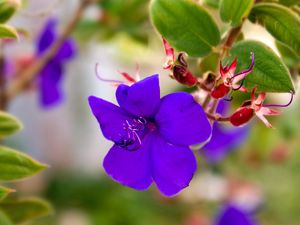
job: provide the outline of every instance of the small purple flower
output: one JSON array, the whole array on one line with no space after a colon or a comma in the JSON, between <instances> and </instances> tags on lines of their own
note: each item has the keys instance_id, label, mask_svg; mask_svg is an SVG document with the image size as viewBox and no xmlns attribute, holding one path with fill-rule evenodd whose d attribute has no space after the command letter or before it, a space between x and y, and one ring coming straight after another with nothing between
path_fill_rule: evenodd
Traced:
<instances>
[{"instance_id":1,"label":"small purple flower","mask_svg":"<svg viewBox=\"0 0 300 225\"><path fill-rule=\"evenodd\" d=\"M48 107L58 103L62 100L63 96L61 89L61 82L63 77L64 69L64 63L69 60L73 58L75 54L75 42L71 39L67 39L62 45L56 54L47 64L41 71L39 75L38 86L40 90L40 102L43 107ZM57 34L55 31L55 27L58 22L54 19L50 19L46 24L39 37L37 41L37 57L41 56L54 42L57 38Z\"/></svg>"},{"instance_id":2,"label":"small purple flower","mask_svg":"<svg viewBox=\"0 0 300 225\"><path fill-rule=\"evenodd\" d=\"M232 205L226 205L221 211L217 217L216 221L215 221L214 225L258 225L258 224L251 213L249 213L242 209Z\"/></svg>"},{"instance_id":3,"label":"small purple flower","mask_svg":"<svg viewBox=\"0 0 300 225\"><path fill-rule=\"evenodd\" d=\"M247 138L249 133L250 128L249 126L239 127L232 127L234 128L225 127L222 123L214 122L212 130L212 136L210 140L200 151L200 152L205 158L209 163L216 163L224 158L229 152L243 144ZM216 112L224 116L228 110L230 105L228 101L222 100L221 99L216 111Z\"/></svg>"},{"instance_id":4,"label":"small purple flower","mask_svg":"<svg viewBox=\"0 0 300 225\"><path fill-rule=\"evenodd\" d=\"M200 143L208 139L211 133L211 127L203 109L193 98L191 95L183 92L174 93L167 95L160 99L160 92L158 75L153 75L130 86L120 84L116 92L116 97L119 107L100 98L89 96L89 102L92 112L99 122L103 135L109 140L114 142L113 146L105 157L103 164L105 171L116 181L126 186L139 190L146 190L151 184L154 181L161 192L167 196L171 196L177 193L182 189L188 186L196 170L197 166L195 156L188 146Z\"/></svg>"}]
</instances>

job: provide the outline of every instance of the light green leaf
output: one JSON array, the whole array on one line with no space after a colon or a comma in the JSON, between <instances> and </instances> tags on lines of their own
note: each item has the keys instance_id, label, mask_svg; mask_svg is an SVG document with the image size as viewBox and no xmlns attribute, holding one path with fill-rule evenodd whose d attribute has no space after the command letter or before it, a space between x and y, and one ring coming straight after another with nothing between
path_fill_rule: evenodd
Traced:
<instances>
[{"instance_id":1,"label":"light green leaf","mask_svg":"<svg viewBox=\"0 0 300 225\"><path fill-rule=\"evenodd\" d=\"M221 19L225 22L230 22L233 27L237 26L241 23L244 18L247 18L250 11L254 2L254 0L221 0L220 5L220 13Z\"/></svg>"},{"instance_id":2,"label":"light green leaf","mask_svg":"<svg viewBox=\"0 0 300 225\"><path fill-rule=\"evenodd\" d=\"M16 39L18 38L18 34L15 28L11 26L4 24L0 24L0 38L12 38Z\"/></svg>"},{"instance_id":3,"label":"light green leaf","mask_svg":"<svg viewBox=\"0 0 300 225\"><path fill-rule=\"evenodd\" d=\"M219 1L221 0L204 0L204 2L205 4L214 8L219 8Z\"/></svg>"},{"instance_id":4,"label":"light green leaf","mask_svg":"<svg viewBox=\"0 0 300 225\"><path fill-rule=\"evenodd\" d=\"M6 113L7 112L0 111L0 138L3 137L15 134L17 132L22 129L22 125L20 121L15 117L10 114Z\"/></svg>"},{"instance_id":5,"label":"light green leaf","mask_svg":"<svg viewBox=\"0 0 300 225\"><path fill-rule=\"evenodd\" d=\"M278 40L293 48L295 51L300 52L300 17L294 12L290 9L284 6L278 4L270 3L261 3L255 5L250 13L249 18L252 22L258 22L264 26L265 26L268 31Z\"/></svg>"},{"instance_id":6,"label":"light green leaf","mask_svg":"<svg viewBox=\"0 0 300 225\"><path fill-rule=\"evenodd\" d=\"M0 0L0 23L4 23L11 18L16 11L21 7L21 0Z\"/></svg>"},{"instance_id":7,"label":"light green leaf","mask_svg":"<svg viewBox=\"0 0 300 225\"><path fill-rule=\"evenodd\" d=\"M282 43L278 41L276 41L276 46L280 53L280 56L281 54L283 60L287 66L292 68L293 67L297 66L300 62L300 57L289 47Z\"/></svg>"},{"instance_id":8,"label":"light green leaf","mask_svg":"<svg viewBox=\"0 0 300 225\"><path fill-rule=\"evenodd\" d=\"M9 148L8 147L0 146L0 180L5 181L17 180L20 179L35 175L36 174L40 172L46 168L46 166L33 159L27 155L25 154Z\"/></svg>"},{"instance_id":9,"label":"light green leaf","mask_svg":"<svg viewBox=\"0 0 300 225\"><path fill-rule=\"evenodd\" d=\"M191 56L199 57L207 55L212 51L213 47L218 45L220 41L220 33L215 22L208 12L202 7L191 0L178 0L174 1L166 0L152 0L150 7L151 18L154 25L163 37L167 39L173 47L180 51L184 51Z\"/></svg>"},{"instance_id":10,"label":"light green leaf","mask_svg":"<svg viewBox=\"0 0 300 225\"><path fill-rule=\"evenodd\" d=\"M255 64L252 73L247 76L244 83L247 89L251 90L255 85L259 91L272 92L280 92L284 93L287 92L294 91L293 83L292 82L291 77L287 68L280 58L267 46L261 42L253 41L241 41L234 45L230 52L231 55L230 60L232 60L237 56L237 67L236 71L244 70L249 67L251 61L250 57L250 53L253 52L255 56Z\"/></svg>"},{"instance_id":11,"label":"light green leaf","mask_svg":"<svg viewBox=\"0 0 300 225\"><path fill-rule=\"evenodd\" d=\"M1 210L0 212L0 224L3 225L13 225L13 223L11 222L7 216L8 215L5 215Z\"/></svg>"},{"instance_id":12,"label":"light green leaf","mask_svg":"<svg viewBox=\"0 0 300 225\"><path fill-rule=\"evenodd\" d=\"M17 224L26 222L40 217L50 215L48 214L52 213L52 209L50 205L47 201L41 199L35 198L25 198L27 199L23 199L12 201L13 200L1 202L0 205L0 210L2 210L14 224Z\"/></svg>"},{"instance_id":13,"label":"light green leaf","mask_svg":"<svg viewBox=\"0 0 300 225\"><path fill-rule=\"evenodd\" d=\"M287 6L292 6L293 5L300 4L300 0L279 0L279 3Z\"/></svg>"},{"instance_id":14,"label":"light green leaf","mask_svg":"<svg viewBox=\"0 0 300 225\"><path fill-rule=\"evenodd\" d=\"M12 189L7 188L2 186L0 186L0 201L4 199L9 193L14 192L14 190Z\"/></svg>"}]
</instances>

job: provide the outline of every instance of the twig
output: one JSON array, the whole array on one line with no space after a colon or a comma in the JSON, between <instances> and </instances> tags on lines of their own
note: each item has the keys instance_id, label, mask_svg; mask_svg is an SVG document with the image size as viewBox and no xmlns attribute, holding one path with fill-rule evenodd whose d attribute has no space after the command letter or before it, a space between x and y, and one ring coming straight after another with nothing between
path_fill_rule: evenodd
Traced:
<instances>
[{"instance_id":1,"label":"twig","mask_svg":"<svg viewBox=\"0 0 300 225\"><path fill-rule=\"evenodd\" d=\"M93 0L82 0L77 10L74 15L61 34L52 45L41 57L37 58L35 62L30 66L19 74L17 79L8 87L6 94L6 98L8 101L23 91L24 88L33 81L41 69L53 58L64 42L68 37L75 27L80 20L83 13L85 9L89 4L93 2Z\"/></svg>"}]
</instances>

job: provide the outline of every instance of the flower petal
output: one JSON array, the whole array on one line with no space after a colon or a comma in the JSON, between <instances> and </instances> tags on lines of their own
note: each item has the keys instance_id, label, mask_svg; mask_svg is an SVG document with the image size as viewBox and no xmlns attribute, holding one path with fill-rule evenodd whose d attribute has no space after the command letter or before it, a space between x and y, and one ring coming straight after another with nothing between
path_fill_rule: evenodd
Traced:
<instances>
[{"instance_id":1,"label":"flower petal","mask_svg":"<svg viewBox=\"0 0 300 225\"><path fill-rule=\"evenodd\" d=\"M219 123L215 122L213 126L212 136L210 140L200 151L201 154L203 154L206 160L211 163L215 163L221 160L232 150L236 148L242 144L248 136L249 132L249 126L242 127L238 128L227 128Z\"/></svg>"},{"instance_id":2,"label":"flower petal","mask_svg":"<svg viewBox=\"0 0 300 225\"><path fill-rule=\"evenodd\" d=\"M62 45L59 50L55 57L56 60L60 61L68 59L70 59L75 56L76 52L76 47L75 42L71 39L67 39Z\"/></svg>"},{"instance_id":3,"label":"flower petal","mask_svg":"<svg viewBox=\"0 0 300 225\"><path fill-rule=\"evenodd\" d=\"M38 38L37 43L37 51L38 55L44 52L53 42L56 37L56 34L54 30L57 23L58 22L54 19L49 19L43 29Z\"/></svg>"},{"instance_id":4,"label":"flower petal","mask_svg":"<svg viewBox=\"0 0 300 225\"><path fill-rule=\"evenodd\" d=\"M237 208L232 206L228 206L224 208L218 217L216 223L213 224L220 225L257 225L257 222L249 215Z\"/></svg>"},{"instance_id":5,"label":"flower petal","mask_svg":"<svg viewBox=\"0 0 300 225\"><path fill-rule=\"evenodd\" d=\"M128 151L122 148L115 145L112 147L106 156L103 163L104 168L107 174L115 180L123 185L133 188L137 190L145 190L150 186L152 182L151 171L151 167L149 159L149 148L151 145L150 141L146 136L142 145L138 150L134 151Z\"/></svg>"},{"instance_id":6,"label":"flower petal","mask_svg":"<svg viewBox=\"0 0 300 225\"><path fill-rule=\"evenodd\" d=\"M132 118L129 114L119 107L111 103L100 98L94 97L95 96L90 96L88 100L89 100L89 104L92 111L94 115L98 121L104 137L115 142L117 142L124 133L123 125L126 120L130 120Z\"/></svg>"},{"instance_id":7,"label":"flower petal","mask_svg":"<svg viewBox=\"0 0 300 225\"><path fill-rule=\"evenodd\" d=\"M62 92L60 89L60 82L62 78L63 70L61 65L60 64L53 61L50 61L44 68L41 72L39 76L40 99L41 104L45 107L50 106L59 102L63 99Z\"/></svg>"},{"instance_id":8,"label":"flower petal","mask_svg":"<svg viewBox=\"0 0 300 225\"><path fill-rule=\"evenodd\" d=\"M119 85L119 86L116 92L116 97L119 104L121 108L134 115L139 116L151 117L155 114L159 106L160 100L160 91L159 84L158 75L153 75L133 84L132 86L128 86L123 84Z\"/></svg>"},{"instance_id":9,"label":"flower petal","mask_svg":"<svg viewBox=\"0 0 300 225\"><path fill-rule=\"evenodd\" d=\"M195 101L191 95L183 92L176 93L170 94L162 98L161 105L157 114L155 118L157 124L159 128L159 131L164 138L169 142L176 145L182 145L186 146L200 143L208 139L211 134L211 126L206 116L204 111L200 105Z\"/></svg>"},{"instance_id":10,"label":"flower petal","mask_svg":"<svg viewBox=\"0 0 300 225\"><path fill-rule=\"evenodd\" d=\"M254 54L255 53L251 52L251 64L247 70L244 70L234 75L234 77L232 81L233 84L236 84L243 79L252 72L252 71L254 67Z\"/></svg>"},{"instance_id":11,"label":"flower petal","mask_svg":"<svg viewBox=\"0 0 300 225\"><path fill-rule=\"evenodd\" d=\"M152 143L151 155L152 157L152 175L155 182L158 188L161 192L167 196L171 196L176 194L184 188L188 186L197 168L196 160L194 155L192 151L187 147L177 146L167 143L164 139L157 134L151 134L157 136Z\"/></svg>"},{"instance_id":12,"label":"flower petal","mask_svg":"<svg viewBox=\"0 0 300 225\"><path fill-rule=\"evenodd\" d=\"M258 118L269 128L273 128L272 127L271 123L267 120L261 110L257 112L255 112L255 113Z\"/></svg>"}]
</instances>

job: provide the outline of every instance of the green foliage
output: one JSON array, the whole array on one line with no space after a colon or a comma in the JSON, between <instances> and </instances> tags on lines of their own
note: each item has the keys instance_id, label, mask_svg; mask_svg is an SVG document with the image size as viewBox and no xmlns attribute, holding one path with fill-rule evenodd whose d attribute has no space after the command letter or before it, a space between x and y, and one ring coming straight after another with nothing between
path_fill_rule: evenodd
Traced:
<instances>
[{"instance_id":1,"label":"green foliage","mask_svg":"<svg viewBox=\"0 0 300 225\"><path fill-rule=\"evenodd\" d=\"M163 37L165 37L177 50L185 52L191 56L199 57L207 55L212 51L213 47L218 45L220 41L220 33L216 24L213 19L207 11L199 5L190 0L178 0L174 1L164 0L152 0L150 7L150 13L152 21L154 25Z\"/></svg>"},{"instance_id":2,"label":"green foliage","mask_svg":"<svg viewBox=\"0 0 300 225\"><path fill-rule=\"evenodd\" d=\"M219 54L217 53L212 53L207 56L201 59L199 66L200 72L203 73L207 71L211 71L214 72L218 65L219 61Z\"/></svg>"},{"instance_id":3,"label":"green foliage","mask_svg":"<svg viewBox=\"0 0 300 225\"><path fill-rule=\"evenodd\" d=\"M250 52L254 52L255 56L255 65L253 70L251 74L247 76L245 80L245 84L246 88L251 89L256 86L258 91L273 92L287 92L294 91L293 84L289 72L287 68L280 58L267 46L262 43L255 41L242 41L235 44L231 50L231 61L236 56L238 61L237 66L237 72L249 67L251 61L250 58Z\"/></svg>"},{"instance_id":4,"label":"green foliage","mask_svg":"<svg viewBox=\"0 0 300 225\"><path fill-rule=\"evenodd\" d=\"M50 214L52 211L52 209L48 202L45 201L37 198L23 198L25 199L13 200L5 201L0 203L0 210L4 212L11 221L16 224L22 223Z\"/></svg>"},{"instance_id":5,"label":"green foliage","mask_svg":"<svg viewBox=\"0 0 300 225\"><path fill-rule=\"evenodd\" d=\"M281 55L283 60L287 66L292 68L297 66L300 62L300 56L295 53L291 48L286 45L281 43L282 42L276 41L276 46L279 51Z\"/></svg>"},{"instance_id":6,"label":"green foliage","mask_svg":"<svg viewBox=\"0 0 300 225\"><path fill-rule=\"evenodd\" d=\"M218 7L219 9L219 1L221 0L204 0L204 3L207 4L207 5L217 9Z\"/></svg>"},{"instance_id":7,"label":"green foliage","mask_svg":"<svg viewBox=\"0 0 300 225\"><path fill-rule=\"evenodd\" d=\"M253 22L258 22L266 28L277 40L282 42L289 46L299 53L300 49L300 17L294 12L290 9L284 6L278 4L270 3L261 3L255 5L252 10L250 14L249 19Z\"/></svg>"},{"instance_id":8,"label":"green foliage","mask_svg":"<svg viewBox=\"0 0 300 225\"><path fill-rule=\"evenodd\" d=\"M247 18L250 11L254 2L254 0L221 0L220 5L220 13L221 19L225 22L230 22L233 27L237 26L241 23L244 18Z\"/></svg>"},{"instance_id":9,"label":"green foliage","mask_svg":"<svg viewBox=\"0 0 300 225\"><path fill-rule=\"evenodd\" d=\"M13 225L13 224L5 214L1 211L0 212L0 224L3 225Z\"/></svg>"},{"instance_id":10,"label":"green foliage","mask_svg":"<svg viewBox=\"0 0 300 225\"><path fill-rule=\"evenodd\" d=\"M0 23L4 23L12 17L14 13L18 10L21 5L21 0L0 0Z\"/></svg>"},{"instance_id":11,"label":"green foliage","mask_svg":"<svg viewBox=\"0 0 300 225\"><path fill-rule=\"evenodd\" d=\"M279 0L279 3L287 6L292 6L293 5L300 4L300 0Z\"/></svg>"},{"instance_id":12,"label":"green foliage","mask_svg":"<svg viewBox=\"0 0 300 225\"><path fill-rule=\"evenodd\" d=\"M14 190L6 188L7 187L0 186L0 201L5 198L8 194L14 191Z\"/></svg>"},{"instance_id":13,"label":"green foliage","mask_svg":"<svg viewBox=\"0 0 300 225\"><path fill-rule=\"evenodd\" d=\"M18 34L15 28L11 26L4 24L0 24L0 38L14 38L14 39L18 38Z\"/></svg>"},{"instance_id":14,"label":"green foliage","mask_svg":"<svg viewBox=\"0 0 300 225\"><path fill-rule=\"evenodd\" d=\"M33 159L27 155L14 150L7 147L1 146L0 147L0 180L5 181L9 181L21 179L34 175L43 170L47 167L46 166Z\"/></svg>"},{"instance_id":15,"label":"green foliage","mask_svg":"<svg viewBox=\"0 0 300 225\"><path fill-rule=\"evenodd\" d=\"M0 138L3 137L15 134L17 132L22 129L22 125L20 121L15 117L10 114L6 113L7 112L0 111Z\"/></svg>"}]
</instances>

